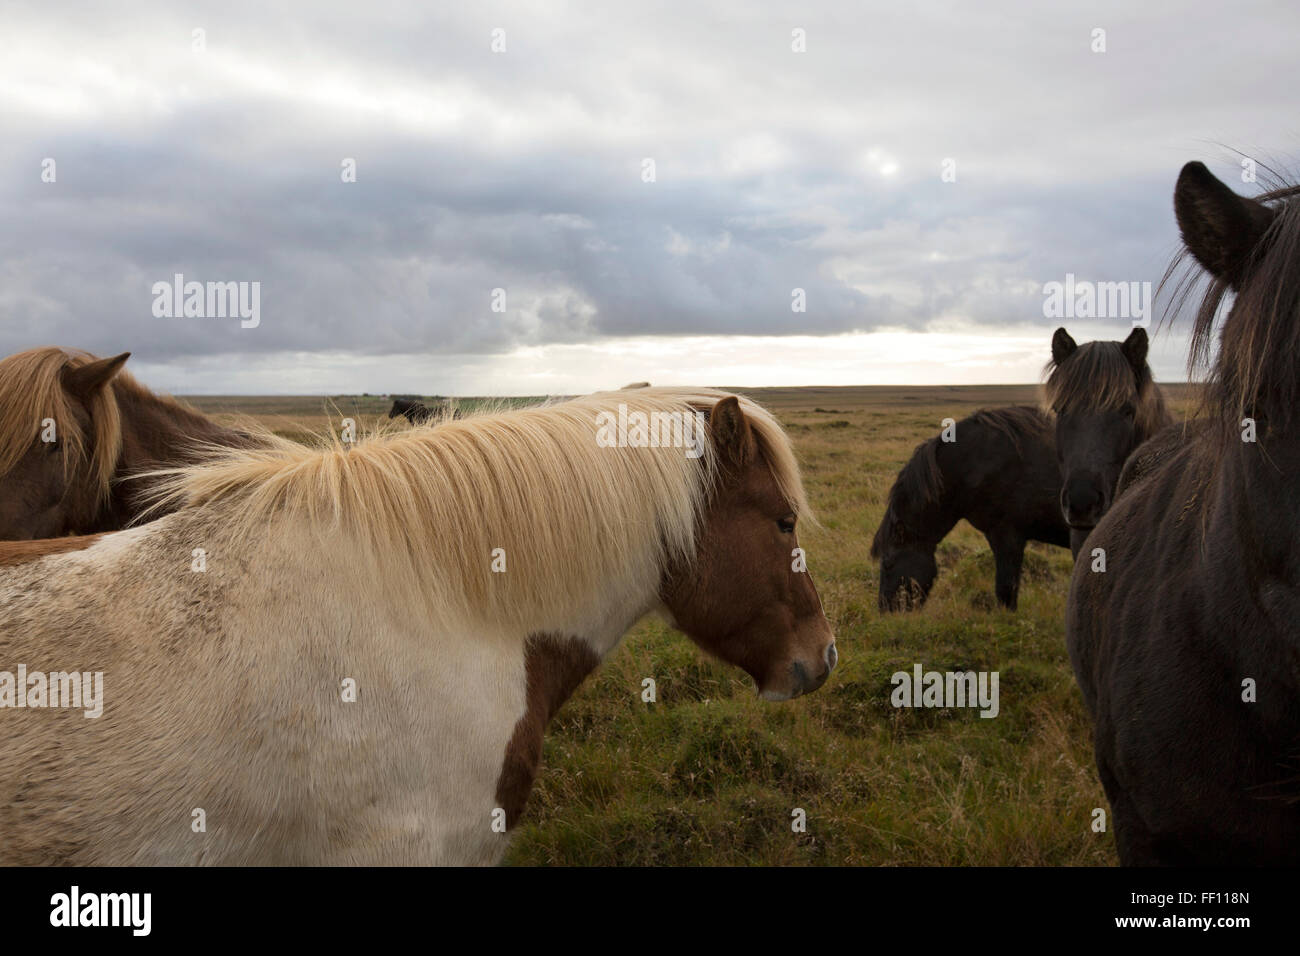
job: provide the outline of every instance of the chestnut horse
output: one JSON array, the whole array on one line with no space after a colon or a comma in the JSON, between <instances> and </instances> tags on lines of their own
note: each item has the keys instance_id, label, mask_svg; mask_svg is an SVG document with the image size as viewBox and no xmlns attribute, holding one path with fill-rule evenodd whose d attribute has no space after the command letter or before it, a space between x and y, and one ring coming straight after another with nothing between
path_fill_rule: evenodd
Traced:
<instances>
[{"instance_id":1,"label":"chestnut horse","mask_svg":"<svg viewBox=\"0 0 1300 956\"><path fill-rule=\"evenodd\" d=\"M147 390L122 369L130 353L102 359L80 351L45 346L0 359L0 539L28 539L121 529L140 515L152 483L120 480L143 471L194 460L201 445L237 446L249 443L249 435L223 427L170 399Z\"/></svg>"},{"instance_id":2,"label":"chestnut horse","mask_svg":"<svg viewBox=\"0 0 1300 956\"><path fill-rule=\"evenodd\" d=\"M1112 808L1118 850L1122 863L1191 865L1300 864L1300 489L1300 198L1300 186L1279 189L1255 199L1240 197L1199 163L1189 163L1179 177L1173 202L1186 251L1213 278L1194 323L1192 366L1209 357L1216 327L1221 329L1206 401L1208 420L1187 430L1180 443L1176 432L1165 432L1145 457L1143 469L1093 531L1086 545L1104 551L1104 572L1085 555L1075 566L1067 610L1067 640L1074 671L1093 721L1096 764Z\"/></svg>"},{"instance_id":3,"label":"chestnut horse","mask_svg":"<svg viewBox=\"0 0 1300 956\"><path fill-rule=\"evenodd\" d=\"M352 447L230 449L169 474L165 500L180 506L161 520L106 536L0 547L0 661L36 672L103 672L102 716L91 719L70 708L12 711L0 723L0 864L467 864L498 862L538 770L546 721L641 616L658 611L705 650L749 672L764 699L785 700L818 688L836 662L833 634L797 545L796 521L809 510L791 445L775 419L758 405L722 392L660 388L606 393L534 408L479 415L371 438Z\"/></svg>"},{"instance_id":4,"label":"chestnut horse","mask_svg":"<svg viewBox=\"0 0 1300 956\"><path fill-rule=\"evenodd\" d=\"M1056 330L1052 342L1052 356L1046 367L1045 400L1055 419L1055 445L1061 479L1059 498L1061 513L1069 529L1071 549L1076 558L1090 532L1112 504L1125 461L1137 447L1173 421L1147 364L1148 338L1145 329L1136 326L1124 341L1095 341L1079 346L1063 327Z\"/></svg>"}]
</instances>

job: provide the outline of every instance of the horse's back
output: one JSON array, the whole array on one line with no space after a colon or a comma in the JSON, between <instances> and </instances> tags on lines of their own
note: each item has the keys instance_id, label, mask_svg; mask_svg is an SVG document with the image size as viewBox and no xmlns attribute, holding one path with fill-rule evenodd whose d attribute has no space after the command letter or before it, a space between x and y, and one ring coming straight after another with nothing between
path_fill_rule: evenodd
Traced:
<instances>
[{"instance_id":1,"label":"horse's back","mask_svg":"<svg viewBox=\"0 0 1300 956\"><path fill-rule=\"evenodd\" d=\"M1060 514L1058 499L1060 484L1050 423L1040 410L1028 405L978 412L957 424L957 441L940 445L940 461L946 480L959 490L962 514L977 529L987 534L1002 527L1014 527L1024 538L1067 546L1068 533Z\"/></svg>"},{"instance_id":2,"label":"horse's back","mask_svg":"<svg viewBox=\"0 0 1300 956\"><path fill-rule=\"evenodd\" d=\"M183 512L133 531L107 536L90 547L0 569L0 658L33 672L72 671L102 674L102 715L54 707L9 712L0 729L0 863L28 865L431 863L494 862L505 845L490 824L499 763L524 704L522 652L508 641L458 639L407 613L392 613L349 572L347 548L312 542L285 525L262 542L227 540L219 523Z\"/></svg>"}]
</instances>

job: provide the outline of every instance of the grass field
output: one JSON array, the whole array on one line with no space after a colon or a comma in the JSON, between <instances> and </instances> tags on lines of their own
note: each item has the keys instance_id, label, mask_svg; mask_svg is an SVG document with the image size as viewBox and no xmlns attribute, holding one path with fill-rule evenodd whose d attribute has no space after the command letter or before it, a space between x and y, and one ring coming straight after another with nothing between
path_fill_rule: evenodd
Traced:
<instances>
[{"instance_id":1,"label":"grass field","mask_svg":"<svg viewBox=\"0 0 1300 956\"><path fill-rule=\"evenodd\" d=\"M821 529L801 529L801 541L837 637L841 663L822 690L783 705L762 702L743 672L705 657L688 639L653 620L641 623L563 709L547 730L543 769L506 861L517 864L614 865L1068 865L1115 863L1112 834L1092 832L1093 809L1107 806L1092 760L1088 721L1065 654L1063 616L1071 564L1068 550L1033 544L1027 552L1018 612L997 609L992 594L993 558L982 536L963 522L939 547L940 575L925 609L907 616L881 616L876 607L877 573L868 551L893 479L918 442L938 432L943 417L959 419L977 408L1036 401L1036 388L1009 387L829 388L743 390L778 413L796 443ZM917 664L936 671L994 670L1000 673L1000 714L987 720L975 710L895 709L890 704L890 675ZM386 398L190 398L204 412L247 414L294 438L347 414L367 422L387 412ZM641 702L642 679L656 680L658 702ZM792 810L806 811L807 832L791 832ZM1180 412L1186 391L1176 386L1165 391Z\"/></svg>"}]
</instances>

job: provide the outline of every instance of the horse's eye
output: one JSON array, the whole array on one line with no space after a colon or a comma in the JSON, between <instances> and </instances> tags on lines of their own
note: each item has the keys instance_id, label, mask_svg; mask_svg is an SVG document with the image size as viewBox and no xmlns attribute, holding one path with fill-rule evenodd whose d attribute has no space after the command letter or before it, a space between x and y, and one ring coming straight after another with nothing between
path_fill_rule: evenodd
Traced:
<instances>
[{"instance_id":1,"label":"horse's eye","mask_svg":"<svg viewBox=\"0 0 1300 956\"><path fill-rule=\"evenodd\" d=\"M56 453L59 449L59 443L56 441L45 442L46 445L47 453L51 454Z\"/></svg>"},{"instance_id":2,"label":"horse's eye","mask_svg":"<svg viewBox=\"0 0 1300 956\"><path fill-rule=\"evenodd\" d=\"M791 534L795 531L796 517L792 515L788 515L778 520L778 525L782 533L787 534Z\"/></svg>"},{"instance_id":3,"label":"horse's eye","mask_svg":"<svg viewBox=\"0 0 1300 956\"><path fill-rule=\"evenodd\" d=\"M1121 412L1127 417L1134 418L1136 410L1134 405L1130 403L1127 403L1122 407Z\"/></svg>"}]
</instances>

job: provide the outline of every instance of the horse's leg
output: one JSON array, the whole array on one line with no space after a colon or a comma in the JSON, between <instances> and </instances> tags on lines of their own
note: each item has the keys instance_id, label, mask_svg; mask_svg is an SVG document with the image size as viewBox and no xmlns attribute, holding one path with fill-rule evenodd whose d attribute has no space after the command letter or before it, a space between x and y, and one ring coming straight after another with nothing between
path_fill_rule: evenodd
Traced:
<instances>
[{"instance_id":1,"label":"horse's leg","mask_svg":"<svg viewBox=\"0 0 1300 956\"><path fill-rule=\"evenodd\" d=\"M1018 594L1026 540L1019 532L1005 527L994 529L985 535L994 554L996 570L995 591L998 602L1013 611L1017 608Z\"/></svg>"},{"instance_id":2,"label":"horse's leg","mask_svg":"<svg viewBox=\"0 0 1300 956\"><path fill-rule=\"evenodd\" d=\"M1121 866L1166 866L1172 863L1159 852L1157 841L1123 790L1119 786L1103 757L1098 753L1097 760L1098 771L1112 809L1111 820Z\"/></svg>"}]
</instances>

